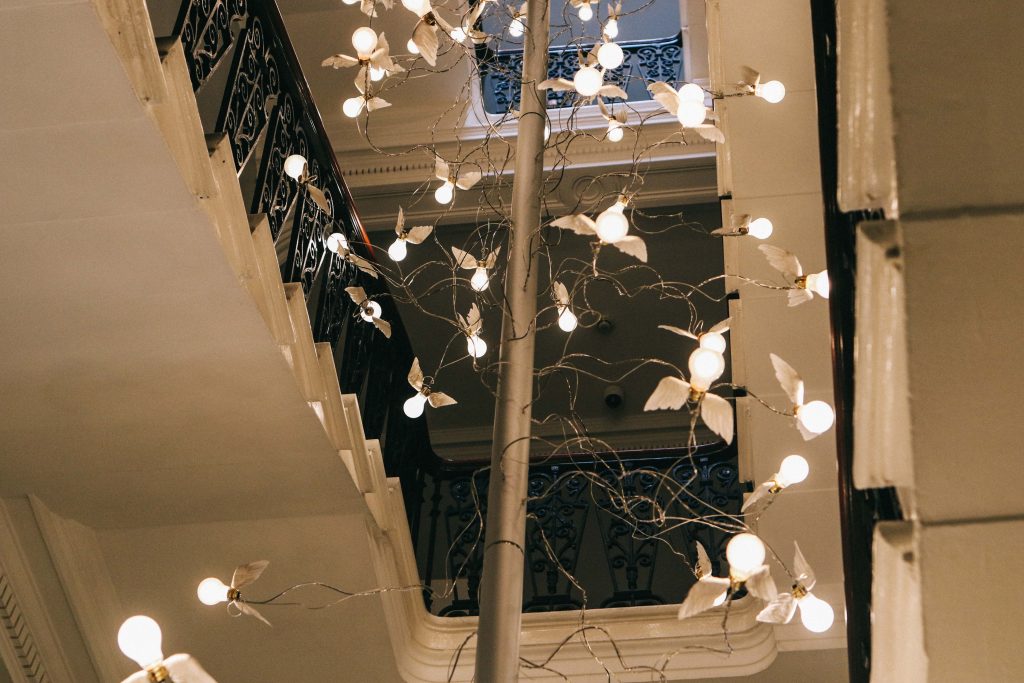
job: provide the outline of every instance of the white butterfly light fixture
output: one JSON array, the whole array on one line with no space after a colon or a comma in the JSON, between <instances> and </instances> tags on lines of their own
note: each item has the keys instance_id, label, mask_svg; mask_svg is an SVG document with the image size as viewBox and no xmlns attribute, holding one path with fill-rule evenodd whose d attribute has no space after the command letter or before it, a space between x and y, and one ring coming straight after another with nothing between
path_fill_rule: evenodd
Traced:
<instances>
[{"instance_id":1,"label":"white butterfly light fixture","mask_svg":"<svg viewBox=\"0 0 1024 683\"><path fill-rule=\"evenodd\" d=\"M461 330L467 339L467 351L470 356L474 358L480 358L487 352L487 343L479 336L482 329L482 320L478 305L474 303L465 317L460 314L456 314L459 326Z\"/></svg>"},{"instance_id":2,"label":"white butterfly light fixture","mask_svg":"<svg viewBox=\"0 0 1024 683\"><path fill-rule=\"evenodd\" d=\"M402 0L403 6L418 16L419 20L415 26L409 44L410 52L420 55L431 66L436 66L439 43L437 33L439 28L447 35L451 35L454 28L436 13L428 0Z\"/></svg>"},{"instance_id":3,"label":"white butterfly light fixture","mask_svg":"<svg viewBox=\"0 0 1024 683\"><path fill-rule=\"evenodd\" d=\"M389 323L381 318L382 309L379 303L370 299L363 288L354 286L345 288L351 299L359 308L359 316L366 322L372 323L375 327L383 333L386 338L390 338L391 334L391 327Z\"/></svg>"},{"instance_id":4,"label":"white butterfly light fixture","mask_svg":"<svg viewBox=\"0 0 1024 683\"><path fill-rule=\"evenodd\" d=\"M197 588L198 599L205 605L212 606L222 603L227 603L229 608L235 608L240 613L254 618L269 626L270 622L242 598L240 589L255 582L270 563L264 559L235 567L230 585L225 585L219 578L209 577L200 582Z\"/></svg>"},{"instance_id":5,"label":"white butterfly light fixture","mask_svg":"<svg viewBox=\"0 0 1024 683\"><path fill-rule=\"evenodd\" d=\"M397 236L395 240L389 247L387 251L389 256L393 261L398 262L403 261L407 254L407 243L417 245L421 244L432 232L434 226L428 225L418 226L406 229L405 224L404 211L400 206L396 223L395 232Z\"/></svg>"},{"instance_id":6,"label":"white butterfly light fixture","mask_svg":"<svg viewBox=\"0 0 1024 683\"><path fill-rule=\"evenodd\" d=\"M571 307L571 299L568 290L564 284L558 281L552 282L552 296L556 302L557 319L557 323L560 329L566 332L571 332L577 328L578 320Z\"/></svg>"},{"instance_id":7,"label":"white butterfly light fixture","mask_svg":"<svg viewBox=\"0 0 1024 683\"><path fill-rule=\"evenodd\" d=\"M734 594L743 587L752 595L768 602L776 600L778 592L771 578L768 566L764 564L766 551L763 543L755 534L741 533L732 537L726 547L726 557L729 564L729 578L712 577L710 563L702 547L698 547L698 581L692 585L678 612L678 618L682 619L699 614L724 603L730 594Z\"/></svg>"},{"instance_id":8,"label":"white butterfly light fixture","mask_svg":"<svg viewBox=\"0 0 1024 683\"><path fill-rule=\"evenodd\" d=\"M418 358L414 358L410 371L407 378L410 385L417 393L403 403L403 410L407 417L415 419L422 415L426 404L429 404L434 409L458 403L455 399L441 392L432 390L431 382L426 380L421 370Z\"/></svg>"},{"instance_id":9,"label":"white butterfly light fixture","mask_svg":"<svg viewBox=\"0 0 1024 683\"><path fill-rule=\"evenodd\" d=\"M764 254L770 265L791 281L793 285L788 294L788 306L794 306L799 305L813 299L814 293L824 299L829 299L830 285L827 270L805 275L801 264L797 257L787 250L771 245L761 245L757 248Z\"/></svg>"},{"instance_id":10,"label":"white butterfly light fixture","mask_svg":"<svg viewBox=\"0 0 1024 683\"><path fill-rule=\"evenodd\" d=\"M508 32L511 37L523 37L526 27L525 20L527 16L528 5L525 1L513 13L508 28Z\"/></svg>"},{"instance_id":11,"label":"white butterfly light fixture","mask_svg":"<svg viewBox=\"0 0 1024 683\"><path fill-rule=\"evenodd\" d=\"M308 163L304 156L297 154L292 154L285 159L283 166L284 173L305 189L321 211L330 216L331 212L330 203L322 190L314 184L317 176L309 174Z\"/></svg>"},{"instance_id":12,"label":"white butterfly light fixture","mask_svg":"<svg viewBox=\"0 0 1024 683\"><path fill-rule=\"evenodd\" d=\"M711 234L723 237L744 236L748 235L760 240L766 239L772 235L774 228L772 221L765 217L751 218L750 214L740 214L731 216L731 226L718 228L712 231Z\"/></svg>"},{"instance_id":13,"label":"white butterfly light fixture","mask_svg":"<svg viewBox=\"0 0 1024 683\"><path fill-rule=\"evenodd\" d=\"M331 233L326 239L326 245L328 250L337 255L347 262L352 264L362 272L372 277L377 278L378 274L372 263L352 252L347 238L343 233L335 231Z\"/></svg>"},{"instance_id":14,"label":"white butterfly light fixture","mask_svg":"<svg viewBox=\"0 0 1024 683\"><path fill-rule=\"evenodd\" d=\"M571 81L565 78L557 78L544 80L537 85L538 90L545 90L549 89L559 92L575 91L580 97L584 104L596 97L615 98L627 100L629 95L618 85L604 83L605 68L601 64L599 60L599 51L606 43L599 45L595 45L585 58L580 52L580 66ZM611 59L612 53L608 53L607 59Z\"/></svg>"},{"instance_id":15,"label":"white butterfly light fixture","mask_svg":"<svg viewBox=\"0 0 1024 683\"><path fill-rule=\"evenodd\" d=\"M805 480L809 473L809 465L805 458L796 454L792 454L783 459L777 472L767 481L760 484L746 500L742 507L742 512L747 512L759 514L777 494L788 487L801 482Z\"/></svg>"},{"instance_id":16,"label":"white butterfly light fixture","mask_svg":"<svg viewBox=\"0 0 1024 683\"><path fill-rule=\"evenodd\" d=\"M734 435L733 406L727 400L709 391L713 382L723 374L725 366L724 358L721 353L705 348L698 348L690 356L688 363L690 374L690 382L672 375L661 380L644 405L644 411L664 410L678 410L692 402L706 426L728 443L732 442Z\"/></svg>"},{"instance_id":17,"label":"white butterfly light fixture","mask_svg":"<svg viewBox=\"0 0 1024 683\"><path fill-rule=\"evenodd\" d=\"M671 114L675 116L683 128L691 129L695 131L702 137L712 142L722 143L725 139L721 131L712 123L707 123L708 119L716 116L705 105L705 91L699 86L692 83L685 84L677 90L667 83L659 81L649 84L648 89L654 99L660 104Z\"/></svg>"},{"instance_id":18,"label":"white butterfly light fixture","mask_svg":"<svg viewBox=\"0 0 1024 683\"><path fill-rule=\"evenodd\" d=\"M600 245L608 244L646 264L648 255L646 245L642 238L634 235L628 235L629 222L624 212L627 205L626 196L621 196L613 205L599 214L596 221L583 214L574 214L560 217L552 221L551 225L580 235L596 237Z\"/></svg>"},{"instance_id":19,"label":"white butterfly light fixture","mask_svg":"<svg viewBox=\"0 0 1024 683\"><path fill-rule=\"evenodd\" d=\"M435 177L443 181L442 185L435 190L434 195L435 200L441 204L448 204L453 201L455 188L463 190L469 190L481 180L483 174L479 171L468 171L457 173L452 172L448 163L439 157L435 157Z\"/></svg>"},{"instance_id":20,"label":"white butterfly light fixture","mask_svg":"<svg viewBox=\"0 0 1024 683\"><path fill-rule=\"evenodd\" d=\"M391 106L390 102L372 94L369 87L367 67L363 67L359 71L355 80L355 85L360 95L346 99L342 104L342 110L345 116L352 118L358 117L365 109L367 113Z\"/></svg>"},{"instance_id":21,"label":"white butterfly light fixture","mask_svg":"<svg viewBox=\"0 0 1024 683\"><path fill-rule=\"evenodd\" d=\"M770 358L774 368L776 377L783 390L793 403L796 426L805 440L813 439L831 428L835 421L835 413L832 407L824 401L816 400L804 403L805 384L793 367L772 352Z\"/></svg>"},{"instance_id":22,"label":"white butterfly light fixture","mask_svg":"<svg viewBox=\"0 0 1024 683\"><path fill-rule=\"evenodd\" d=\"M619 32L618 20L622 12L622 5L621 1L610 7L609 13L609 17L605 23L602 32L603 36L608 39L614 39L618 36Z\"/></svg>"},{"instance_id":23,"label":"white butterfly light fixture","mask_svg":"<svg viewBox=\"0 0 1024 683\"><path fill-rule=\"evenodd\" d=\"M591 0L570 0L571 6L577 10L580 20L585 22L590 21L595 16L591 4Z\"/></svg>"},{"instance_id":24,"label":"white butterfly light fixture","mask_svg":"<svg viewBox=\"0 0 1024 683\"><path fill-rule=\"evenodd\" d=\"M322 61L321 66L338 69L351 67L359 65L369 69L368 73L370 80L374 82L382 80L386 75L403 72L404 68L394 62L389 53L389 45L383 32L378 36L370 27L360 27L353 33L352 42L358 56L354 57L340 53L330 56ZM348 116L353 117L359 113L353 109L359 102L348 107L356 113L351 115L343 103L343 110Z\"/></svg>"},{"instance_id":25,"label":"white butterfly light fixture","mask_svg":"<svg viewBox=\"0 0 1024 683\"><path fill-rule=\"evenodd\" d=\"M772 80L762 83L760 73L749 67L743 67L744 80L739 83L741 90L747 94L758 97L769 103L774 104L781 102L785 97L786 91L784 84L776 80Z\"/></svg>"},{"instance_id":26,"label":"white butterfly light fixture","mask_svg":"<svg viewBox=\"0 0 1024 683\"><path fill-rule=\"evenodd\" d=\"M475 270L470 279L470 284L473 290L482 292L488 289L490 280L490 271L495 268L501 247L499 246L489 253L478 259L466 252L452 245L451 249L458 267L465 270Z\"/></svg>"},{"instance_id":27,"label":"white butterfly light fixture","mask_svg":"<svg viewBox=\"0 0 1024 683\"><path fill-rule=\"evenodd\" d=\"M820 633L829 630L834 622L834 610L829 604L811 593L816 583L816 576L800 550L799 545L794 541L795 554L793 567L795 575L792 591L781 593L764 608L756 617L759 622L778 624L785 624L790 622L799 607L801 623L810 631Z\"/></svg>"}]
</instances>

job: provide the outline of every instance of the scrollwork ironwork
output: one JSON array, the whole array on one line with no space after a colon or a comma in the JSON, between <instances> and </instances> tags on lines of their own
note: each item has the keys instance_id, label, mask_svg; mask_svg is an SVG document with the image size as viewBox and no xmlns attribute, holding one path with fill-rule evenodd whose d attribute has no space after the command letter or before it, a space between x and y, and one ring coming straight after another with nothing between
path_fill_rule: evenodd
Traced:
<instances>
[{"instance_id":1,"label":"scrollwork ironwork","mask_svg":"<svg viewBox=\"0 0 1024 683\"><path fill-rule=\"evenodd\" d=\"M234 25L244 20L248 12L246 0L190 0L184 3L176 24L175 33L181 41L186 57L194 92L198 91L215 70L234 42Z\"/></svg>"}]
</instances>

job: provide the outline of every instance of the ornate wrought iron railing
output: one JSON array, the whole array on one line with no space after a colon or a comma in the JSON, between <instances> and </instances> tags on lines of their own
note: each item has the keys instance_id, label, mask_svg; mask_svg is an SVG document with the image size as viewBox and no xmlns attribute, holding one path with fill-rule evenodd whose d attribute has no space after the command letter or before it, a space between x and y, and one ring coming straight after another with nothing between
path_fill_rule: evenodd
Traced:
<instances>
[{"instance_id":1,"label":"ornate wrought iron railing","mask_svg":"<svg viewBox=\"0 0 1024 683\"><path fill-rule=\"evenodd\" d=\"M711 525L685 523L698 517L713 524L739 512L744 488L738 478L735 448L718 443L700 446L695 452L631 452L602 457L567 456L535 463L530 466L524 612L578 610L584 602L592 608L656 605L681 602L693 581L695 539L708 549L718 571L724 572L724 547L730 534ZM410 523L424 583L441 588L456 578L452 595L425 594L428 609L441 616L475 616L483 561L481 524L487 510L487 472L480 463L438 462L436 468L418 473Z\"/></svg>"},{"instance_id":2,"label":"ornate wrought iron railing","mask_svg":"<svg viewBox=\"0 0 1024 683\"><path fill-rule=\"evenodd\" d=\"M628 93L630 103L652 99L645 85L652 81L664 81L678 87L683 76L682 32L673 37L651 40L627 41L619 43L625 53L622 67L605 72L605 82L618 85ZM507 50L495 51L483 45L477 47L477 62L479 66L482 93L486 112L490 114L505 114L511 109L519 109L522 50ZM580 53L575 45L550 48L548 70L549 78L567 78L571 81L580 64ZM570 107L575 93L548 91L548 108Z\"/></svg>"}]
</instances>

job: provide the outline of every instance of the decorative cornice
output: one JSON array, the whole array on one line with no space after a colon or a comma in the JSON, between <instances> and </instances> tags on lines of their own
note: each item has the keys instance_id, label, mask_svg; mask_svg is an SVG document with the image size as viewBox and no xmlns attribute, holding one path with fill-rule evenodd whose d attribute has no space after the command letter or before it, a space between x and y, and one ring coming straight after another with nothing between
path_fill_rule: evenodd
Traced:
<instances>
[{"instance_id":1,"label":"decorative cornice","mask_svg":"<svg viewBox=\"0 0 1024 683\"><path fill-rule=\"evenodd\" d=\"M20 608L9 580L1 565L0 568L0 624L6 637L6 647L0 648L0 652L5 655L2 659L17 680L22 680L32 683L50 683L50 679L45 666L36 647L33 635Z\"/></svg>"}]
</instances>

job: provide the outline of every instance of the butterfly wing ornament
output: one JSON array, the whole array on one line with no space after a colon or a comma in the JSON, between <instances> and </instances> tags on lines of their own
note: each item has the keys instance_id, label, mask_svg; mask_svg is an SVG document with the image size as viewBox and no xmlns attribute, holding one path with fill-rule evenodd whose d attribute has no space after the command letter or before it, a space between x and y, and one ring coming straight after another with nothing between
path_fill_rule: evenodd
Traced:
<instances>
[{"instance_id":1,"label":"butterfly wing ornament","mask_svg":"<svg viewBox=\"0 0 1024 683\"><path fill-rule=\"evenodd\" d=\"M439 157L435 157L435 177L443 181L447 181L451 179L450 167L446 161Z\"/></svg>"},{"instance_id":2,"label":"butterfly wing ornament","mask_svg":"<svg viewBox=\"0 0 1024 683\"><path fill-rule=\"evenodd\" d=\"M467 190L471 188L481 180L483 174L479 171L469 171L471 172L466 172L459 175L455 183L456 187L463 190Z\"/></svg>"},{"instance_id":3,"label":"butterfly wing ornament","mask_svg":"<svg viewBox=\"0 0 1024 683\"><path fill-rule=\"evenodd\" d=\"M775 599L769 602L756 616L756 620L763 623L781 624L785 624L790 622L795 614L797 607L797 602L794 596L791 592L784 592L777 595Z\"/></svg>"},{"instance_id":4,"label":"butterfly wing ornament","mask_svg":"<svg viewBox=\"0 0 1024 683\"><path fill-rule=\"evenodd\" d=\"M543 81L537 85L537 90L548 90L548 89L559 92L575 91L575 86L573 82L564 78L557 78L553 79L548 79Z\"/></svg>"},{"instance_id":5,"label":"butterfly wing ornament","mask_svg":"<svg viewBox=\"0 0 1024 683\"><path fill-rule=\"evenodd\" d=\"M696 562L696 572L699 578L712 575L712 567L709 555L703 545L699 541L695 541L697 561Z\"/></svg>"},{"instance_id":6,"label":"butterfly wing ornament","mask_svg":"<svg viewBox=\"0 0 1024 683\"><path fill-rule=\"evenodd\" d=\"M723 144L725 143L725 138L724 134L717 126L709 124L702 124L691 128L695 131L703 138L711 142Z\"/></svg>"},{"instance_id":7,"label":"butterfly wing ornament","mask_svg":"<svg viewBox=\"0 0 1024 683\"><path fill-rule=\"evenodd\" d=\"M693 340L697 340L698 336L688 331L678 327L662 324L664 325L658 325L658 328L664 330L669 331L675 334L686 337Z\"/></svg>"},{"instance_id":8,"label":"butterfly wing ornament","mask_svg":"<svg viewBox=\"0 0 1024 683\"><path fill-rule=\"evenodd\" d=\"M727 444L731 444L734 436L733 406L725 399L712 393L705 393L700 404L700 416L707 427L720 436Z\"/></svg>"},{"instance_id":9,"label":"butterfly wing ornament","mask_svg":"<svg viewBox=\"0 0 1024 683\"><path fill-rule=\"evenodd\" d=\"M644 405L644 411L665 410L679 410L686 404L690 397L691 387L689 383L677 377L668 376L662 379Z\"/></svg>"},{"instance_id":10,"label":"butterfly wing ornament","mask_svg":"<svg viewBox=\"0 0 1024 683\"><path fill-rule=\"evenodd\" d=\"M482 320L478 305L475 303L471 305L468 315L464 317L460 314L456 314L460 326L464 334L471 336L479 334L482 328Z\"/></svg>"},{"instance_id":11,"label":"butterfly wing ornament","mask_svg":"<svg viewBox=\"0 0 1024 683\"><path fill-rule=\"evenodd\" d=\"M421 244L431 233L434 227L430 225L411 227L405 237L405 239L410 243L416 245Z\"/></svg>"},{"instance_id":12,"label":"butterfly wing ornament","mask_svg":"<svg viewBox=\"0 0 1024 683\"><path fill-rule=\"evenodd\" d=\"M454 405L458 402L453 398L441 392L432 391L427 397L427 401L432 408L439 408L451 405Z\"/></svg>"},{"instance_id":13,"label":"butterfly wing ornament","mask_svg":"<svg viewBox=\"0 0 1024 683\"><path fill-rule=\"evenodd\" d=\"M499 245L491 252L485 256L482 262L482 267L489 270L494 268L497 262L497 259L501 249Z\"/></svg>"},{"instance_id":14,"label":"butterfly wing ornament","mask_svg":"<svg viewBox=\"0 0 1024 683\"><path fill-rule=\"evenodd\" d=\"M771 266L791 280L795 280L803 275L802 267L797 257L789 251L773 245L760 245L758 248L765 256Z\"/></svg>"},{"instance_id":15,"label":"butterfly wing ornament","mask_svg":"<svg viewBox=\"0 0 1024 683\"><path fill-rule=\"evenodd\" d=\"M436 66L437 60L437 52L439 43L435 26L428 23L425 19L421 18L416 25L413 31L412 37L412 41L419 51L420 54L431 67Z\"/></svg>"},{"instance_id":16,"label":"butterfly wing ornament","mask_svg":"<svg viewBox=\"0 0 1024 683\"><path fill-rule=\"evenodd\" d=\"M598 91L598 96L609 98L616 98L624 100L628 100L628 95L620 86L613 84L605 84L600 87Z\"/></svg>"},{"instance_id":17,"label":"butterfly wing ornament","mask_svg":"<svg viewBox=\"0 0 1024 683\"><path fill-rule=\"evenodd\" d=\"M782 359L773 353L770 353L770 358L775 371L775 376L781 387L792 402L794 406L799 406L803 404L804 400L804 383L795 369Z\"/></svg>"},{"instance_id":18,"label":"butterfly wing ornament","mask_svg":"<svg viewBox=\"0 0 1024 683\"><path fill-rule=\"evenodd\" d=\"M232 576L229 595L235 596L228 604L235 607L243 614L255 618L271 627L270 622L253 607L242 600L239 592L241 588L251 584L258 579L269 564L265 559L236 567Z\"/></svg>"},{"instance_id":19,"label":"butterfly wing ornament","mask_svg":"<svg viewBox=\"0 0 1024 683\"><path fill-rule=\"evenodd\" d=\"M754 514L760 514L769 502L772 490L775 486L775 482L769 481L760 484L744 502L740 512Z\"/></svg>"},{"instance_id":20,"label":"butterfly wing ornament","mask_svg":"<svg viewBox=\"0 0 1024 683\"><path fill-rule=\"evenodd\" d=\"M565 285L558 281L552 283L552 291L553 297L559 306L566 307L570 306L570 299L568 291Z\"/></svg>"},{"instance_id":21,"label":"butterfly wing ornament","mask_svg":"<svg viewBox=\"0 0 1024 683\"><path fill-rule=\"evenodd\" d=\"M419 363L418 358L414 358L407 379L411 387L418 392L422 392L424 386L423 384L424 376Z\"/></svg>"},{"instance_id":22,"label":"butterfly wing ornament","mask_svg":"<svg viewBox=\"0 0 1024 683\"><path fill-rule=\"evenodd\" d=\"M679 104L679 96L677 91L670 85L664 82L659 81L649 84L648 89L654 99L666 109L673 116L677 115Z\"/></svg>"},{"instance_id":23,"label":"butterfly wing ornament","mask_svg":"<svg viewBox=\"0 0 1024 683\"><path fill-rule=\"evenodd\" d=\"M767 602L773 602L778 596L778 591L770 575L769 568L767 565L762 565L762 567L749 576L744 583L748 593Z\"/></svg>"},{"instance_id":24,"label":"butterfly wing ornament","mask_svg":"<svg viewBox=\"0 0 1024 683\"><path fill-rule=\"evenodd\" d=\"M391 328L390 323L378 317L374 316L372 319L372 323L377 329L383 333L386 338L391 338Z\"/></svg>"},{"instance_id":25,"label":"butterfly wing ornament","mask_svg":"<svg viewBox=\"0 0 1024 683\"><path fill-rule=\"evenodd\" d=\"M708 331L708 333L724 334L730 330L731 322L731 318L727 318L712 326Z\"/></svg>"},{"instance_id":26,"label":"butterfly wing ornament","mask_svg":"<svg viewBox=\"0 0 1024 683\"><path fill-rule=\"evenodd\" d=\"M624 253L637 259L643 263L646 263L648 257L646 244L642 238L631 234L616 241L611 245Z\"/></svg>"},{"instance_id":27,"label":"butterfly wing ornament","mask_svg":"<svg viewBox=\"0 0 1024 683\"><path fill-rule=\"evenodd\" d=\"M731 582L728 578L718 578L708 574L698 579L691 587L678 612L678 619L684 619L699 614L723 603Z\"/></svg>"},{"instance_id":28,"label":"butterfly wing ornament","mask_svg":"<svg viewBox=\"0 0 1024 683\"><path fill-rule=\"evenodd\" d=\"M480 267L476 259L470 254L452 245L451 250L455 258L457 266L465 270L472 270Z\"/></svg>"},{"instance_id":29,"label":"butterfly wing ornament","mask_svg":"<svg viewBox=\"0 0 1024 683\"><path fill-rule=\"evenodd\" d=\"M377 48L374 50L369 59L371 66L383 70L389 74L404 72L404 68L396 63L390 55L390 47L384 33L382 31L378 38Z\"/></svg>"},{"instance_id":30,"label":"butterfly wing ornament","mask_svg":"<svg viewBox=\"0 0 1024 683\"><path fill-rule=\"evenodd\" d=\"M361 287L355 286L345 287L346 294L347 292L351 299L356 305L361 307L368 297L366 295L365 290Z\"/></svg>"},{"instance_id":31,"label":"butterfly wing ornament","mask_svg":"<svg viewBox=\"0 0 1024 683\"><path fill-rule=\"evenodd\" d=\"M322 67L331 67L336 69L352 67L360 64L360 60L358 58L339 53L324 59L321 64Z\"/></svg>"},{"instance_id":32,"label":"butterfly wing ornament","mask_svg":"<svg viewBox=\"0 0 1024 683\"><path fill-rule=\"evenodd\" d=\"M351 263L355 266L362 272L374 278L378 278L378 274L372 263L365 259L349 251L345 256L345 260Z\"/></svg>"},{"instance_id":33,"label":"butterfly wing ornament","mask_svg":"<svg viewBox=\"0 0 1024 683\"><path fill-rule=\"evenodd\" d=\"M722 227L715 230L711 231L711 235L726 236L741 236L746 235L751 218L749 214L740 214L731 216L731 227Z\"/></svg>"},{"instance_id":34,"label":"butterfly wing ornament","mask_svg":"<svg viewBox=\"0 0 1024 683\"><path fill-rule=\"evenodd\" d=\"M315 185L307 181L305 184L306 189L311 199L315 202L319 209L329 216L332 214L330 204L324 192Z\"/></svg>"},{"instance_id":35,"label":"butterfly wing ornament","mask_svg":"<svg viewBox=\"0 0 1024 683\"><path fill-rule=\"evenodd\" d=\"M798 543L794 541L795 556L794 557L794 571L796 575L795 579L797 583L801 585L808 591L812 590L816 583L816 575L803 555L799 547Z\"/></svg>"},{"instance_id":36,"label":"butterfly wing ornament","mask_svg":"<svg viewBox=\"0 0 1024 683\"><path fill-rule=\"evenodd\" d=\"M590 236L596 235L596 224L594 220L583 214L575 214L560 217L553 221L550 225L563 229L569 230L579 235Z\"/></svg>"}]
</instances>

